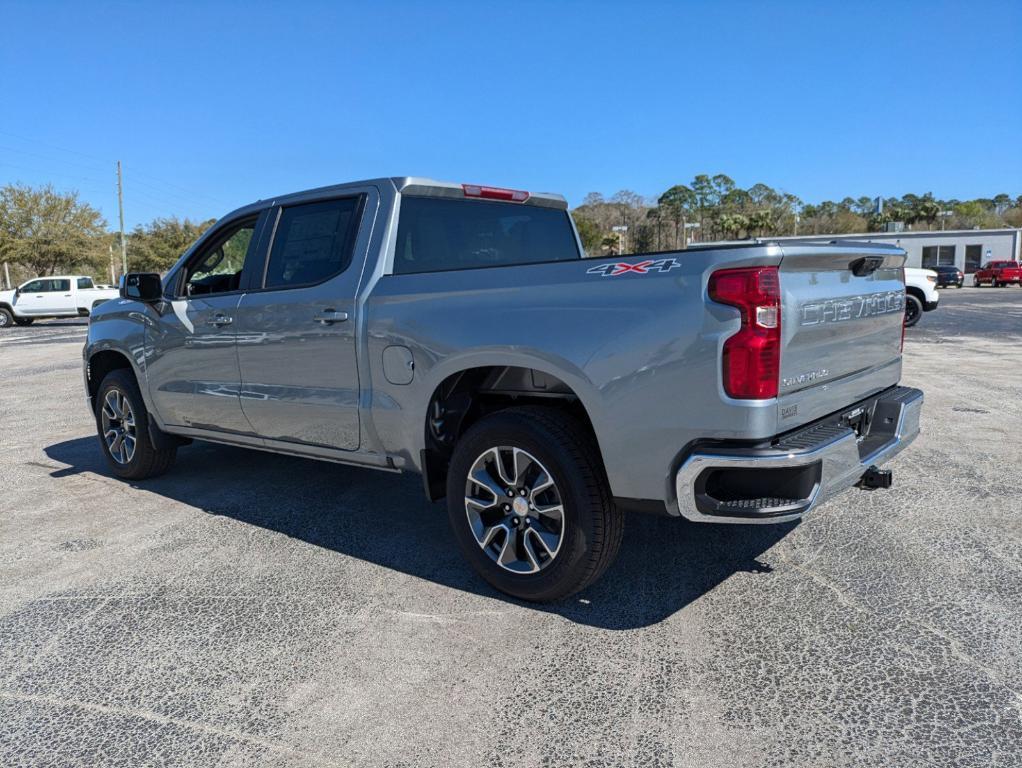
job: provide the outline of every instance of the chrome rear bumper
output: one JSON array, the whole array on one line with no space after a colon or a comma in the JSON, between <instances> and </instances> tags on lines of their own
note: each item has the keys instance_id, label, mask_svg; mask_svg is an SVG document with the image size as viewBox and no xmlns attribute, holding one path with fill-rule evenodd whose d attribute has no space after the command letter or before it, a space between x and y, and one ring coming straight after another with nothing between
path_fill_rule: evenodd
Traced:
<instances>
[{"instance_id":1,"label":"chrome rear bumper","mask_svg":"<svg viewBox=\"0 0 1022 768\"><path fill-rule=\"evenodd\" d=\"M898 387L876 397L872 423L867 438L860 442L852 428L831 422L812 425L778 441L768 449L742 449L692 453L676 472L675 485L678 513L691 521L717 523L779 523L797 519L819 504L857 483L871 466L888 461L907 447L918 435L924 393L916 388ZM743 476L756 478L754 484L769 486L771 476L789 486L787 494L771 488L765 498L739 498L724 502L715 501L707 494L708 480L716 471L725 486L728 478L742 479L742 470L757 470ZM800 485L804 492L792 494L789 488Z\"/></svg>"}]
</instances>

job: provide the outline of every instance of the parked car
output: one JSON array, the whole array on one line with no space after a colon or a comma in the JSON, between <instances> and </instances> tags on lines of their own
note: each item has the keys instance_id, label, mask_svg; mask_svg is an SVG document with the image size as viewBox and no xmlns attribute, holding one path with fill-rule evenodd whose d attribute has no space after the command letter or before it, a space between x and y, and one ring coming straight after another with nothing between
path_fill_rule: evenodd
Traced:
<instances>
[{"instance_id":1,"label":"parked car","mask_svg":"<svg viewBox=\"0 0 1022 768\"><path fill-rule=\"evenodd\" d=\"M923 392L899 386L905 297L903 250L882 244L750 244L586 260L563 196L410 178L386 178L312 190L252 204L219 220L165 275L131 274L123 282L121 299L99 306L91 318L84 353L85 384L106 462L114 474L136 482L168 470L180 445L199 439L392 471L421 473L429 499L445 498L455 540L468 561L493 587L529 601L560 599L595 581L610 565L621 542L625 510L653 511L702 523L775 523L794 520L848 487L888 487L891 474L876 468L912 443L918 432ZM385 529L387 510L376 511Z\"/></svg>"},{"instance_id":2,"label":"parked car","mask_svg":"<svg viewBox=\"0 0 1022 768\"><path fill-rule=\"evenodd\" d=\"M984 284L988 284L994 287L1002 287L1013 283L1022 285L1022 267L1019 262L1011 261L993 261L984 265L974 273L974 287L980 287Z\"/></svg>"},{"instance_id":3,"label":"parked car","mask_svg":"<svg viewBox=\"0 0 1022 768\"><path fill-rule=\"evenodd\" d=\"M905 309L905 327L911 327L917 324L923 313L936 310L939 300L939 293L937 289L938 274L930 269L911 268L905 267L906 296Z\"/></svg>"},{"instance_id":4,"label":"parked car","mask_svg":"<svg viewBox=\"0 0 1022 768\"><path fill-rule=\"evenodd\" d=\"M936 285L939 288L954 286L958 288L963 288L965 274L955 266L938 266L931 269L937 274Z\"/></svg>"},{"instance_id":5,"label":"parked car","mask_svg":"<svg viewBox=\"0 0 1022 768\"><path fill-rule=\"evenodd\" d=\"M85 317L97 306L103 302L119 296L118 290L97 288L91 277L82 275L61 275L33 279L12 290L0 291L0 329L14 325L28 326L37 319L50 318Z\"/></svg>"}]
</instances>

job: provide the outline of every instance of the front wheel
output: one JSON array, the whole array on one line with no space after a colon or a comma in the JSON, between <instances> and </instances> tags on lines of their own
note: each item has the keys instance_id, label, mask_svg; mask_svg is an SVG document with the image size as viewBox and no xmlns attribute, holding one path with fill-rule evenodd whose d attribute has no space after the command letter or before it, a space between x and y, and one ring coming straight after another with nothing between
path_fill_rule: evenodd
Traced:
<instances>
[{"instance_id":1,"label":"front wheel","mask_svg":"<svg viewBox=\"0 0 1022 768\"><path fill-rule=\"evenodd\" d=\"M918 323L923 311L922 303L915 295L906 294L905 317L905 327L911 327Z\"/></svg>"},{"instance_id":2,"label":"front wheel","mask_svg":"<svg viewBox=\"0 0 1022 768\"><path fill-rule=\"evenodd\" d=\"M14 315L7 309L0 306L0 329L10 328L14 323Z\"/></svg>"},{"instance_id":3,"label":"front wheel","mask_svg":"<svg viewBox=\"0 0 1022 768\"><path fill-rule=\"evenodd\" d=\"M456 444L446 483L449 519L460 550L475 570L495 588L520 599L543 602L563 599L597 580L616 557L623 531L623 515L614 504L593 437L575 418L556 409L541 407L518 407L496 412L475 423Z\"/></svg>"},{"instance_id":4,"label":"front wheel","mask_svg":"<svg viewBox=\"0 0 1022 768\"><path fill-rule=\"evenodd\" d=\"M96 395L95 414L101 448L109 466L115 475L125 479L140 480L159 475L167 471L176 459L176 447L156 450L150 437L148 414L134 375L129 370L119 369L111 372L103 380Z\"/></svg>"}]
</instances>

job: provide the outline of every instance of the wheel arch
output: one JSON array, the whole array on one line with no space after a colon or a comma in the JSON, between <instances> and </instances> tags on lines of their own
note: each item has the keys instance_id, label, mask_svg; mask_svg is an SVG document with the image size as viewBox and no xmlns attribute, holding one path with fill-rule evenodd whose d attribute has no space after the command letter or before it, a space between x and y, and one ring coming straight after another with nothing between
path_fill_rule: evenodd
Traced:
<instances>
[{"instance_id":1,"label":"wheel arch","mask_svg":"<svg viewBox=\"0 0 1022 768\"><path fill-rule=\"evenodd\" d=\"M95 399L103 379L112 371L122 369L129 370L134 376L145 401L146 395L143 385L144 381L131 358L123 351L111 348L106 348L95 351L89 355L86 366L86 381L89 399L94 411L95 407Z\"/></svg>"},{"instance_id":2,"label":"wheel arch","mask_svg":"<svg viewBox=\"0 0 1022 768\"><path fill-rule=\"evenodd\" d=\"M435 501L443 498L446 492L446 476L453 447L468 428L490 413L520 405L543 405L565 411L574 416L595 441L599 452L597 430L591 415L594 392L584 377L565 376L563 370L555 370L553 366L526 360L508 362L505 354L505 362L469 365L446 371L431 388L419 434L422 448L419 453L420 466L428 498Z\"/></svg>"}]
</instances>

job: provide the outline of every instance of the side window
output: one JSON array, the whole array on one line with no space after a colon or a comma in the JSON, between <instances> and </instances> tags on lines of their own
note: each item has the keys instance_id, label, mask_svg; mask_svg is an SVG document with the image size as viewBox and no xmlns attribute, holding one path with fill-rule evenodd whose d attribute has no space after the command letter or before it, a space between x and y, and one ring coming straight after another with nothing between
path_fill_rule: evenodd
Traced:
<instances>
[{"instance_id":1,"label":"side window","mask_svg":"<svg viewBox=\"0 0 1022 768\"><path fill-rule=\"evenodd\" d=\"M77 278L77 289L94 289L94 284L92 279L87 277Z\"/></svg>"},{"instance_id":2,"label":"side window","mask_svg":"<svg viewBox=\"0 0 1022 768\"><path fill-rule=\"evenodd\" d=\"M240 288L241 274L248 251L252 243L257 219L253 218L240 223L227 230L202 251L196 260L192 261L187 268L184 286L184 293L189 296L217 294L234 291Z\"/></svg>"},{"instance_id":3,"label":"side window","mask_svg":"<svg viewBox=\"0 0 1022 768\"><path fill-rule=\"evenodd\" d=\"M50 282L50 291L57 292L70 292L70 279L53 279L48 282Z\"/></svg>"},{"instance_id":4,"label":"side window","mask_svg":"<svg viewBox=\"0 0 1022 768\"><path fill-rule=\"evenodd\" d=\"M265 288L285 288L316 284L342 272L350 263L358 221L359 198L345 198L334 200L286 207L281 211L269 257L264 284Z\"/></svg>"},{"instance_id":5,"label":"side window","mask_svg":"<svg viewBox=\"0 0 1022 768\"><path fill-rule=\"evenodd\" d=\"M46 291L46 286L43 285L49 281L39 280L35 280L28 283L21 289L23 293L40 293Z\"/></svg>"}]
</instances>

